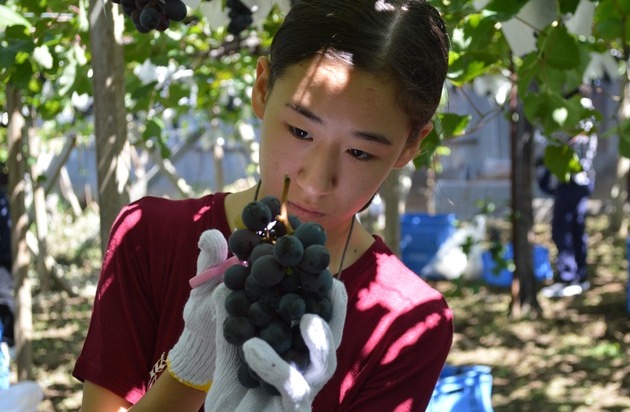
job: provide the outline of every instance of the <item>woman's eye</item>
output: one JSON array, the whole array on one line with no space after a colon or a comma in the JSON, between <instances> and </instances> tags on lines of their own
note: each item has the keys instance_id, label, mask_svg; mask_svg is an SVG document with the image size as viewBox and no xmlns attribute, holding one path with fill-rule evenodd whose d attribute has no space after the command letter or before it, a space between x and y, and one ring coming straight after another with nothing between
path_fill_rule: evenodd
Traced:
<instances>
[{"instance_id":1,"label":"woman's eye","mask_svg":"<svg viewBox=\"0 0 630 412\"><path fill-rule=\"evenodd\" d=\"M350 149L348 151L350 155L359 160L370 160L374 158L375 157L368 153L361 150L355 149Z\"/></svg>"},{"instance_id":2,"label":"woman's eye","mask_svg":"<svg viewBox=\"0 0 630 412\"><path fill-rule=\"evenodd\" d=\"M289 126L289 130L291 134L295 136L296 138L305 140L310 138L309 133L306 131L293 126Z\"/></svg>"}]
</instances>

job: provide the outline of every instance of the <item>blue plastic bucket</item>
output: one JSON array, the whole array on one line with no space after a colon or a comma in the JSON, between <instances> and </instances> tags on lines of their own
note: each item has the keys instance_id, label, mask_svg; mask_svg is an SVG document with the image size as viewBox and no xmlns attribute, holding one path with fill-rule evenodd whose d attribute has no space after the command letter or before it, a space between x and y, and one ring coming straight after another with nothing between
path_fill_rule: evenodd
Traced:
<instances>
[{"instance_id":1,"label":"blue plastic bucket","mask_svg":"<svg viewBox=\"0 0 630 412\"><path fill-rule=\"evenodd\" d=\"M5 343L2 342L3 338L3 325L0 321L0 390L4 390L9 389L10 383L10 361L8 352L8 348Z\"/></svg>"},{"instance_id":2,"label":"blue plastic bucket","mask_svg":"<svg viewBox=\"0 0 630 412\"><path fill-rule=\"evenodd\" d=\"M433 257L437 252L442 244L454 233L456 220L454 214L438 214L434 215L423 213L411 213L402 215L400 220L401 230L401 238L400 243L401 259L405 265L420 276L422 269Z\"/></svg>"},{"instance_id":3,"label":"blue plastic bucket","mask_svg":"<svg viewBox=\"0 0 630 412\"><path fill-rule=\"evenodd\" d=\"M491 253L487 251L482 252L483 278L486 283L494 286L503 287L510 287L513 277L513 272L509 270L505 269L498 273L494 273L494 269L496 265ZM538 282L542 282L553 279L553 270L550 263L549 256L549 251L546 247L539 245L533 245L534 275ZM513 249L512 244L505 245L504 259L508 260L513 259Z\"/></svg>"},{"instance_id":4,"label":"blue plastic bucket","mask_svg":"<svg viewBox=\"0 0 630 412\"><path fill-rule=\"evenodd\" d=\"M491 401L492 387L492 377L490 367L481 365L459 366L445 365L434 390L426 412L494 412Z\"/></svg>"}]
</instances>

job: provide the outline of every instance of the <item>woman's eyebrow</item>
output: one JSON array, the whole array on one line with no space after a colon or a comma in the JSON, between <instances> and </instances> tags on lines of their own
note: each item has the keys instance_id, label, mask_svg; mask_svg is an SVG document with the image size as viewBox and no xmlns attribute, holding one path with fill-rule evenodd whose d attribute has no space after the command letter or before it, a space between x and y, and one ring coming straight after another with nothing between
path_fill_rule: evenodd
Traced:
<instances>
[{"instance_id":1,"label":"woman's eyebrow","mask_svg":"<svg viewBox=\"0 0 630 412\"><path fill-rule=\"evenodd\" d=\"M356 131L352 134L361 139L382 144L384 145L391 146L392 144L391 140L384 135L383 134L364 131ZM294 103L286 103L285 106L314 122L320 124L324 124L324 121L318 116L308 109L298 104Z\"/></svg>"}]
</instances>

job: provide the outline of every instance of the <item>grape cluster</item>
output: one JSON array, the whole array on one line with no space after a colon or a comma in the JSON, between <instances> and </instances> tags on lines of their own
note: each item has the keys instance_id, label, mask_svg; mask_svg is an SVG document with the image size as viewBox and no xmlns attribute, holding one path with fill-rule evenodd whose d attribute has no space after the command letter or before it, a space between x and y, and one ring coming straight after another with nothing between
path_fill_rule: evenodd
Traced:
<instances>
[{"instance_id":1,"label":"grape cluster","mask_svg":"<svg viewBox=\"0 0 630 412\"><path fill-rule=\"evenodd\" d=\"M303 340L299 327L300 318L306 313L317 314L328 322L332 315L332 306L328 296L333 284L333 276L329 269L330 253L325 247L326 235L322 226L314 222L301 223L297 217L288 215L278 199L271 195L246 205L241 214L243 227L234 231L227 241L232 253L247 264L231 266L224 274L224 283L230 292L225 301L225 306L228 316L222 326L225 339L230 343L239 346L249 339L256 336L267 342L281 357L302 372L309 365L309 352ZM238 372L239 382L247 388L261 387L271 394L278 394L277 390L256 375L242 357Z\"/></svg>"},{"instance_id":2,"label":"grape cluster","mask_svg":"<svg viewBox=\"0 0 630 412\"><path fill-rule=\"evenodd\" d=\"M237 36L244 30L251 25L253 21L252 12L241 0L227 0L226 6L230 9L228 15L230 21L227 28L228 33Z\"/></svg>"},{"instance_id":3,"label":"grape cluster","mask_svg":"<svg viewBox=\"0 0 630 412\"><path fill-rule=\"evenodd\" d=\"M143 33L147 33L152 30L165 31L169 26L172 21L181 21L187 16L187 8L185 4L182 0L111 0L121 5L123 9L124 14L131 19L138 32Z\"/></svg>"}]
</instances>

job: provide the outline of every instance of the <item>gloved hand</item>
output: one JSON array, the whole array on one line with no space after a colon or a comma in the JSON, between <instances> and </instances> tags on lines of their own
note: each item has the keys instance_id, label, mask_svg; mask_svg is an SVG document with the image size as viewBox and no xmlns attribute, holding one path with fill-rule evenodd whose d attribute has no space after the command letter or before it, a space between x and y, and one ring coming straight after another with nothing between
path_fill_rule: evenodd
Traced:
<instances>
[{"instance_id":1,"label":"gloved hand","mask_svg":"<svg viewBox=\"0 0 630 412\"><path fill-rule=\"evenodd\" d=\"M282 359L267 343L258 338L252 338L243 345L243 352L249 366L255 372L264 380L278 389L280 396L271 395L261 388L247 389L240 384L237 377L237 369L240 362L237 347L226 342L218 330L217 341L217 354L216 379L206 399L205 408L206 412L219 411L254 412L302 412L311 411L312 402L317 394L334 373L337 364L336 351L341 341L347 308L347 294L343 284L335 279L331 290L332 316L328 324L317 315L308 314L301 316L300 327L305 343L309 349L310 361L309 367L302 373ZM229 291L222 285L217 288L212 299L217 301L217 323L221 324L227 315L222 304Z\"/></svg>"},{"instance_id":2,"label":"gloved hand","mask_svg":"<svg viewBox=\"0 0 630 412\"><path fill-rule=\"evenodd\" d=\"M211 384L215 366L216 353L214 344L216 325L214 309L210 297L215 288L223 281L223 266L226 261L228 250L227 242L221 232L213 228L202 233L198 242L200 250L197 263L197 275L191 281L191 285L195 285L184 308L184 315L185 327L177 343L169 352L167 359L168 370L174 378L188 386L207 392Z\"/></svg>"},{"instance_id":3,"label":"gloved hand","mask_svg":"<svg viewBox=\"0 0 630 412\"><path fill-rule=\"evenodd\" d=\"M205 412L220 412L235 411L238 405L246 393L248 389L241 385L238 379L238 367L241 362L238 352L238 347L226 341L223 335L222 324L228 316L225 306L225 301L227 297L231 292L223 283L216 288L210 300L213 302L213 309L216 314L216 324L220 326L216 330L216 335L215 339L212 343L216 350L216 366L213 383L206 397L205 406Z\"/></svg>"}]
</instances>

